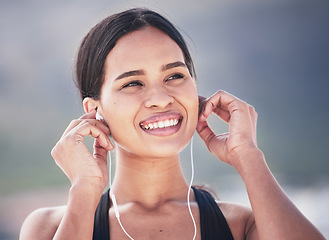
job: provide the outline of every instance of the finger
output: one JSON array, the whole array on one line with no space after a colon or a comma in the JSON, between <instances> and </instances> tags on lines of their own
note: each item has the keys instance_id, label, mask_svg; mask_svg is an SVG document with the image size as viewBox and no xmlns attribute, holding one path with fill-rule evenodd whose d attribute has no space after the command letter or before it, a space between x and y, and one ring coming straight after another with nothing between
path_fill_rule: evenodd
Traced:
<instances>
[{"instance_id":1,"label":"finger","mask_svg":"<svg viewBox=\"0 0 329 240\"><path fill-rule=\"evenodd\" d=\"M207 147L211 153L215 154L219 159L224 160L225 150L225 142L227 141L228 137L228 133L218 134L220 135L215 135L211 128L209 126L206 121L200 122L199 120L197 127L197 131L202 140L204 141Z\"/></svg>"},{"instance_id":2,"label":"finger","mask_svg":"<svg viewBox=\"0 0 329 240\"><path fill-rule=\"evenodd\" d=\"M102 130L108 135L110 134L109 129L109 128L105 122L106 121L101 121L96 119L96 116L97 110L95 109L90 112L86 114L85 114L78 119L82 120L83 119L88 121L94 125L98 127Z\"/></svg>"},{"instance_id":3,"label":"finger","mask_svg":"<svg viewBox=\"0 0 329 240\"><path fill-rule=\"evenodd\" d=\"M214 108L213 111L215 114L227 123L229 122L231 117L230 113L226 110L219 106L218 106Z\"/></svg>"},{"instance_id":4,"label":"finger","mask_svg":"<svg viewBox=\"0 0 329 240\"><path fill-rule=\"evenodd\" d=\"M100 144L98 139L95 139L94 142L94 157L96 157L100 159L104 159L103 160L107 159L107 156L108 150L101 146L101 144Z\"/></svg>"},{"instance_id":5,"label":"finger","mask_svg":"<svg viewBox=\"0 0 329 240\"><path fill-rule=\"evenodd\" d=\"M95 108L94 110L90 111L90 112L83 115L78 119L95 119L96 118L96 114L97 112Z\"/></svg>"},{"instance_id":6,"label":"finger","mask_svg":"<svg viewBox=\"0 0 329 240\"><path fill-rule=\"evenodd\" d=\"M109 127L107 123L103 120L100 120L96 119L97 109L95 109L90 112L86 114L85 114L78 119L90 119L94 120L94 119L98 120L96 122L96 126L100 124L97 123L102 123L102 127L104 125L108 130L109 128ZM107 134L110 135L110 132ZM105 132L107 132L106 130Z\"/></svg>"},{"instance_id":7,"label":"finger","mask_svg":"<svg viewBox=\"0 0 329 240\"><path fill-rule=\"evenodd\" d=\"M200 95L198 96L199 104L199 116L203 113L206 101L206 98Z\"/></svg>"},{"instance_id":8,"label":"finger","mask_svg":"<svg viewBox=\"0 0 329 240\"><path fill-rule=\"evenodd\" d=\"M98 140L99 139L95 139L94 144L94 153L93 155L95 160L100 167L101 171L102 171L102 175L106 178L106 182L108 182L108 173L107 158L108 150L107 150L101 146Z\"/></svg>"},{"instance_id":9,"label":"finger","mask_svg":"<svg viewBox=\"0 0 329 240\"><path fill-rule=\"evenodd\" d=\"M253 135L256 145L257 143L257 121L258 115L254 107L250 105L249 108L252 124L253 130L254 137Z\"/></svg>"},{"instance_id":10,"label":"finger","mask_svg":"<svg viewBox=\"0 0 329 240\"><path fill-rule=\"evenodd\" d=\"M104 165L102 166L107 165L107 158L108 150L107 150L101 146L98 140L99 139L95 139L94 144L94 155L93 153L94 158L98 160L98 163Z\"/></svg>"},{"instance_id":11,"label":"finger","mask_svg":"<svg viewBox=\"0 0 329 240\"><path fill-rule=\"evenodd\" d=\"M234 114L240 113L249 114L249 108L248 108L250 105L238 98L224 91L220 90L208 99L209 104L206 105L204 113L205 117L211 113L211 111L217 114L224 120L228 122L232 117L233 113Z\"/></svg>"},{"instance_id":12,"label":"finger","mask_svg":"<svg viewBox=\"0 0 329 240\"><path fill-rule=\"evenodd\" d=\"M211 101L215 102L219 102L222 109L227 110L231 116L236 110L243 110L247 112L249 109L248 110L249 105L245 102L231 94L227 92L221 90L216 93L216 94L212 96Z\"/></svg>"},{"instance_id":13,"label":"finger","mask_svg":"<svg viewBox=\"0 0 329 240\"><path fill-rule=\"evenodd\" d=\"M96 120L97 119L83 119L85 120L79 119L74 119L76 120L72 120L71 122L64 132L61 138L65 137L70 132L75 128L87 122L95 126L105 133L105 134L110 135L110 130L105 124L101 122Z\"/></svg>"},{"instance_id":14,"label":"finger","mask_svg":"<svg viewBox=\"0 0 329 240\"><path fill-rule=\"evenodd\" d=\"M83 119L85 120L80 120L80 124L87 122L90 123L90 124L95 126L105 133L106 135L110 135L110 130L104 122L94 119Z\"/></svg>"},{"instance_id":15,"label":"finger","mask_svg":"<svg viewBox=\"0 0 329 240\"><path fill-rule=\"evenodd\" d=\"M89 122L88 120L84 120L77 126L72 130L70 134L77 136L77 141L83 141L85 137L90 135L91 136L94 138L98 139L100 145L106 149L108 150L112 150L113 148L113 146L110 141L108 137L104 132L94 125Z\"/></svg>"},{"instance_id":16,"label":"finger","mask_svg":"<svg viewBox=\"0 0 329 240\"><path fill-rule=\"evenodd\" d=\"M62 138L68 134L71 131L79 125L81 125L81 123L88 122L93 125L95 126L105 133L105 134L110 135L110 130L109 128L104 122L96 120L97 119L84 119L80 118L78 119L72 120L71 122L64 132L62 136Z\"/></svg>"},{"instance_id":17,"label":"finger","mask_svg":"<svg viewBox=\"0 0 329 240\"><path fill-rule=\"evenodd\" d=\"M199 121L197 125L196 129L198 133L201 138L205 143L208 147L209 142L215 137L215 135L211 128L209 126L207 122L205 121Z\"/></svg>"},{"instance_id":18,"label":"finger","mask_svg":"<svg viewBox=\"0 0 329 240\"><path fill-rule=\"evenodd\" d=\"M198 118L202 121L205 121L209 116L212 113L214 113L226 122L229 122L230 118L230 114L227 109L228 108L223 108L223 107L220 103L218 98L212 96L207 100L203 100L202 107L202 112L199 114L200 118Z\"/></svg>"},{"instance_id":19,"label":"finger","mask_svg":"<svg viewBox=\"0 0 329 240\"><path fill-rule=\"evenodd\" d=\"M97 110L94 110L90 112L81 116L79 119L75 119L71 121L67 128L65 129L64 133L63 133L61 138L62 138L67 135L70 131L78 125L79 125L82 119L95 119L96 111Z\"/></svg>"},{"instance_id":20,"label":"finger","mask_svg":"<svg viewBox=\"0 0 329 240\"><path fill-rule=\"evenodd\" d=\"M110 131L109 127L105 124L105 122L94 119L88 120L90 119L84 121L87 121L93 125L94 125L102 131L107 135L110 135Z\"/></svg>"}]
</instances>

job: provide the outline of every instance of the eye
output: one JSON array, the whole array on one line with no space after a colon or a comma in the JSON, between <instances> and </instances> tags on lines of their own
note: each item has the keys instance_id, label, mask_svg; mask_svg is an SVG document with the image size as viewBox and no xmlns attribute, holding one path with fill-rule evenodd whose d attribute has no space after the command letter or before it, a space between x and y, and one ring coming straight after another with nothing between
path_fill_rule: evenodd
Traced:
<instances>
[{"instance_id":1,"label":"eye","mask_svg":"<svg viewBox=\"0 0 329 240\"><path fill-rule=\"evenodd\" d=\"M123 85L121 88L122 89L126 88L139 86L143 86L143 84L139 81L133 81L129 82Z\"/></svg>"},{"instance_id":2,"label":"eye","mask_svg":"<svg viewBox=\"0 0 329 240\"><path fill-rule=\"evenodd\" d=\"M184 79L184 75L179 73L176 73L168 77L165 81L169 81L179 79Z\"/></svg>"}]
</instances>

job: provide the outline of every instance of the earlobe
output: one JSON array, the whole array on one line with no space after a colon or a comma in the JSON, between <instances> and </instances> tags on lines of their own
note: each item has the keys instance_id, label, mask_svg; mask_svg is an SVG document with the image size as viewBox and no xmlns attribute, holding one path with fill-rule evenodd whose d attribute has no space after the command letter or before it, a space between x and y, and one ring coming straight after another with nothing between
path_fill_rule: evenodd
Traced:
<instances>
[{"instance_id":1,"label":"earlobe","mask_svg":"<svg viewBox=\"0 0 329 240\"><path fill-rule=\"evenodd\" d=\"M88 113L97 108L98 108L98 101L94 100L93 98L87 97L83 99L83 106L85 113Z\"/></svg>"}]
</instances>

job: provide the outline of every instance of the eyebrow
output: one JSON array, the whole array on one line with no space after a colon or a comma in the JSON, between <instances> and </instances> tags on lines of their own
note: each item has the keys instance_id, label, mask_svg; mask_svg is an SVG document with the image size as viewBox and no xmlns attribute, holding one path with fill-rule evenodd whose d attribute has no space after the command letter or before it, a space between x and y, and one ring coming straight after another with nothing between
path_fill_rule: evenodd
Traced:
<instances>
[{"instance_id":1,"label":"eyebrow","mask_svg":"<svg viewBox=\"0 0 329 240\"><path fill-rule=\"evenodd\" d=\"M164 71L174 68L179 67L186 67L186 64L180 61L178 61L176 62L170 63L163 66L162 66L161 70Z\"/></svg>"},{"instance_id":2,"label":"eyebrow","mask_svg":"<svg viewBox=\"0 0 329 240\"><path fill-rule=\"evenodd\" d=\"M142 70L132 70L134 71L130 71L120 74L118 77L117 76L115 80L119 80L125 78L133 76L136 76L145 75L145 72Z\"/></svg>"},{"instance_id":3,"label":"eyebrow","mask_svg":"<svg viewBox=\"0 0 329 240\"><path fill-rule=\"evenodd\" d=\"M133 76L138 76L145 75L145 71L141 70L135 70L131 71L125 72L121 74L117 77L116 76L115 80L119 80L125 78ZM186 64L180 61L176 61L178 62L175 62L164 65L161 67L161 71L165 71L173 68L180 67L187 67Z\"/></svg>"}]
</instances>

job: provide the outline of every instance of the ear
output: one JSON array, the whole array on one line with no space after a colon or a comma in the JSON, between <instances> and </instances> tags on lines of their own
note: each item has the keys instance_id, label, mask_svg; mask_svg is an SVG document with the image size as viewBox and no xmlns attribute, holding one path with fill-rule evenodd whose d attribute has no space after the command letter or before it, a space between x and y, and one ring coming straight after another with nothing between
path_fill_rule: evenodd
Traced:
<instances>
[{"instance_id":1,"label":"ear","mask_svg":"<svg viewBox=\"0 0 329 240\"><path fill-rule=\"evenodd\" d=\"M97 102L99 101L92 99L94 98L87 97L83 99L83 107L85 112L88 113L97 108L98 108L99 103Z\"/></svg>"}]
</instances>

